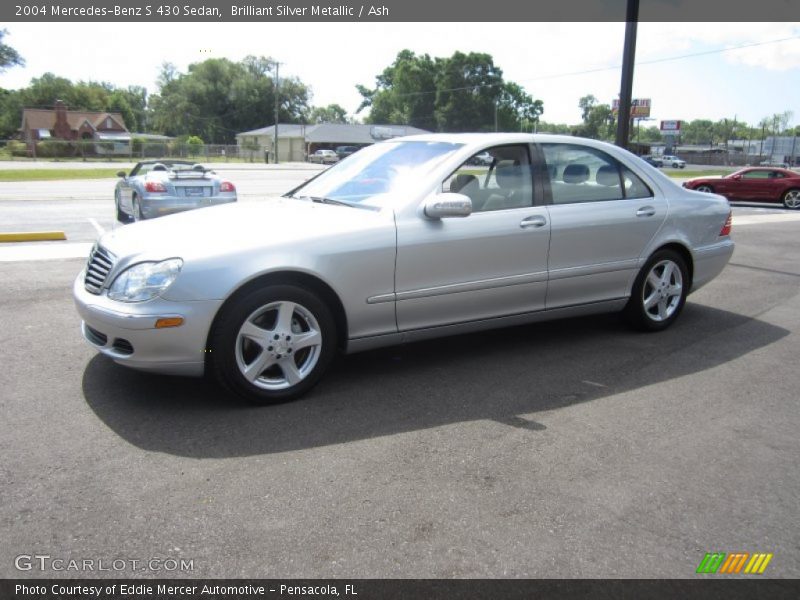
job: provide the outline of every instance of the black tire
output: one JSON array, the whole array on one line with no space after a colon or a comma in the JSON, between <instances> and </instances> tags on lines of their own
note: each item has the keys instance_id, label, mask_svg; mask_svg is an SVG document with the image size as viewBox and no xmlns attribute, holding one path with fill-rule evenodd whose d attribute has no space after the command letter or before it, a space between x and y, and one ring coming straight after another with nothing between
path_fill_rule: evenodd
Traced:
<instances>
[{"instance_id":1,"label":"black tire","mask_svg":"<svg viewBox=\"0 0 800 600\"><path fill-rule=\"evenodd\" d=\"M714 188L710 185L706 184L702 184L693 189L696 191L706 193L715 193Z\"/></svg>"},{"instance_id":2,"label":"black tire","mask_svg":"<svg viewBox=\"0 0 800 600\"><path fill-rule=\"evenodd\" d=\"M252 291L234 299L222 309L211 336L210 351L211 368L217 380L226 388L249 401L258 404L268 404L292 400L308 392L323 376L335 354L337 346L337 334L334 319L326 304L312 291L290 284L276 284ZM317 331L322 338L315 346L295 347L305 337L307 341ZM288 329L279 324L282 307L291 312L287 319ZM254 328L259 333L257 338L244 334L242 328ZM244 374L248 369L252 373L249 380ZM291 375L288 369L293 364ZM300 376L299 381L290 381Z\"/></svg>"},{"instance_id":3,"label":"black tire","mask_svg":"<svg viewBox=\"0 0 800 600\"><path fill-rule=\"evenodd\" d=\"M653 254L643 267L635 280L629 300L623 312L630 325L642 331L661 331L670 326L677 318L683 309L691 282L688 275L688 269L682 256L671 249L662 249ZM650 277L651 271L659 283L655 285ZM656 304L648 307L648 301L656 300ZM679 293L675 294L676 288L676 284L680 285ZM664 270L671 264L671 271Z\"/></svg>"},{"instance_id":4,"label":"black tire","mask_svg":"<svg viewBox=\"0 0 800 600\"><path fill-rule=\"evenodd\" d=\"M793 210L797 210L800 209L800 189L795 188L786 191L782 197L782 201L785 208Z\"/></svg>"}]
</instances>

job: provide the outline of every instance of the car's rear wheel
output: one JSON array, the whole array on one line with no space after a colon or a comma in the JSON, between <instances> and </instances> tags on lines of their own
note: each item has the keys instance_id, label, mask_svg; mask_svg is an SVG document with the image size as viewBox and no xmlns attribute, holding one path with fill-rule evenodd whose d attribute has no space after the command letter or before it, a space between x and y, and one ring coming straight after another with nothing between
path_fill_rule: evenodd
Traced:
<instances>
[{"instance_id":1,"label":"car's rear wheel","mask_svg":"<svg viewBox=\"0 0 800 600\"><path fill-rule=\"evenodd\" d=\"M703 185L696 186L695 191L706 193L714 193L714 189L710 185L704 184Z\"/></svg>"},{"instance_id":2,"label":"car's rear wheel","mask_svg":"<svg viewBox=\"0 0 800 600\"><path fill-rule=\"evenodd\" d=\"M800 209L800 189L790 189L785 192L782 198L783 203L785 207L789 209L796 210Z\"/></svg>"},{"instance_id":3,"label":"car's rear wheel","mask_svg":"<svg viewBox=\"0 0 800 600\"><path fill-rule=\"evenodd\" d=\"M254 290L236 299L224 309L214 328L211 344L211 358L216 377L224 386L252 402L263 404L291 400L309 391L320 379L333 358L336 347L336 327L330 311L317 295L310 291L294 285L280 284Z\"/></svg>"},{"instance_id":4,"label":"car's rear wheel","mask_svg":"<svg viewBox=\"0 0 800 600\"><path fill-rule=\"evenodd\" d=\"M684 306L689 286L688 270L684 260L676 251L665 249L657 252L649 259L636 278L629 301L624 311L626 318L635 328L647 331L660 331L670 326L677 318Z\"/></svg>"},{"instance_id":5,"label":"car's rear wheel","mask_svg":"<svg viewBox=\"0 0 800 600\"><path fill-rule=\"evenodd\" d=\"M138 197L134 194L132 201L133 217L134 221L141 221L145 219L141 208L141 204Z\"/></svg>"}]
</instances>

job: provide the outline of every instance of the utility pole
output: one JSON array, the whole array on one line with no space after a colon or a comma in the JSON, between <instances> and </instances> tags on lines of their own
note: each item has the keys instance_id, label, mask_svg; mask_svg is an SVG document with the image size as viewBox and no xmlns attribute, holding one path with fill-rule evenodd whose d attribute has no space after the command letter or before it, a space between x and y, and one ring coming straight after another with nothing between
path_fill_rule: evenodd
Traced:
<instances>
[{"instance_id":1,"label":"utility pole","mask_svg":"<svg viewBox=\"0 0 800 600\"><path fill-rule=\"evenodd\" d=\"M623 148L627 148L630 132L631 121L630 117L632 98L632 89L635 55L636 40L639 4L639 0L627 0L626 23L620 94L620 100L616 139L616 145Z\"/></svg>"},{"instance_id":2,"label":"utility pole","mask_svg":"<svg viewBox=\"0 0 800 600\"><path fill-rule=\"evenodd\" d=\"M274 154L274 161L276 165L279 162L278 155L278 134L279 112L279 67L281 63L277 61L274 61L275 67L274 94L274 119L275 123L273 148Z\"/></svg>"}]
</instances>

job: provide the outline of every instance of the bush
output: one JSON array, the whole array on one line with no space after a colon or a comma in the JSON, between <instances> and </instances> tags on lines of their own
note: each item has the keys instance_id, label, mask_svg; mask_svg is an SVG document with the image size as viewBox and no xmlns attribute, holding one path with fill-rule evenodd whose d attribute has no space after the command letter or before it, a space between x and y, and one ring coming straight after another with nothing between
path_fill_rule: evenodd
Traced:
<instances>
[{"instance_id":1,"label":"bush","mask_svg":"<svg viewBox=\"0 0 800 600\"><path fill-rule=\"evenodd\" d=\"M68 142L57 140L47 140L36 143L36 157L47 158L66 157L74 155L74 148L72 144Z\"/></svg>"},{"instance_id":2,"label":"bush","mask_svg":"<svg viewBox=\"0 0 800 600\"><path fill-rule=\"evenodd\" d=\"M23 142L16 140L11 140L6 144L6 149L11 156L18 157L28 157L28 149L27 145Z\"/></svg>"},{"instance_id":3,"label":"bush","mask_svg":"<svg viewBox=\"0 0 800 600\"><path fill-rule=\"evenodd\" d=\"M186 143L188 147L190 155L197 156L202 150L204 143L200 137L196 136L191 136L186 139Z\"/></svg>"}]
</instances>

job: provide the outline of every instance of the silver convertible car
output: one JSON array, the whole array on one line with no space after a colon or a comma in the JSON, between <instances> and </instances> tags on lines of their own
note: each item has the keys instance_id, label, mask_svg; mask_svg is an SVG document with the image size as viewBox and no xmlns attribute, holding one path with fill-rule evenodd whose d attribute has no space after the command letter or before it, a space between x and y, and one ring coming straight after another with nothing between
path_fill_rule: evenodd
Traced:
<instances>
[{"instance_id":1,"label":"silver convertible car","mask_svg":"<svg viewBox=\"0 0 800 600\"><path fill-rule=\"evenodd\" d=\"M688 294L709 282L722 271L733 251L730 208L724 197L685 190L633 154L606 143L570 137L521 134L439 134L394 139L369 146L281 197L256 202L215 207L118 228L100 237L73 289L87 342L120 364L143 370L198 376L208 371L231 390L258 403L296 398L318 382L337 351L355 352L409 341L575 315L621 310L635 327L653 332L670 326L680 314ZM475 165L474 156L490 154L490 164Z\"/></svg>"},{"instance_id":2,"label":"silver convertible car","mask_svg":"<svg viewBox=\"0 0 800 600\"><path fill-rule=\"evenodd\" d=\"M193 162L173 160L151 160L137 163L128 175L123 170L118 173L120 179L117 183L114 194L117 219L122 222L146 219L203 207L234 202L238 199L234 184L221 178L211 170Z\"/></svg>"}]
</instances>

